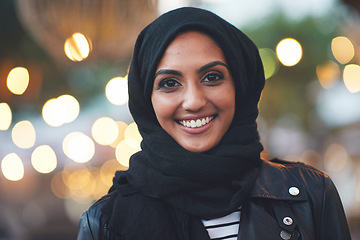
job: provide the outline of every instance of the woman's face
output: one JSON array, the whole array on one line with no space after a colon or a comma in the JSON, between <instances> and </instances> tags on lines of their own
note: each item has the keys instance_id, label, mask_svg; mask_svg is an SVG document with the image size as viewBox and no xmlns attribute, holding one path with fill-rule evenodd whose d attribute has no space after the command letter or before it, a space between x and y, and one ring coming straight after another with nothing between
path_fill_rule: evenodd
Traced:
<instances>
[{"instance_id":1,"label":"woman's face","mask_svg":"<svg viewBox=\"0 0 360 240\"><path fill-rule=\"evenodd\" d=\"M186 149L193 152L203 152L209 150L218 144L231 125L234 116L235 108L235 90L233 80L228 68L223 52L213 40L206 35L198 32L187 32L179 35L173 40L166 50L157 68L153 88L151 99L156 116L162 128L179 144Z\"/></svg>"}]
</instances>

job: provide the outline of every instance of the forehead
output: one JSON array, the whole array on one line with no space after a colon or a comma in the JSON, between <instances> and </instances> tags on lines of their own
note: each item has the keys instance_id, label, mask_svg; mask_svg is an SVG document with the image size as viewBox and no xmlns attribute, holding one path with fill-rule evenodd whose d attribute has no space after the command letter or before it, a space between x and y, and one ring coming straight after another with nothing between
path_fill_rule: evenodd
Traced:
<instances>
[{"instance_id":1,"label":"forehead","mask_svg":"<svg viewBox=\"0 0 360 240\"><path fill-rule=\"evenodd\" d=\"M212 60L212 61L217 60L221 61L226 62L222 49L218 46L214 40L207 35L203 33L194 31L187 32L181 33L175 37L173 41L169 44L164 53L158 65L158 68L165 64L174 63L178 61L184 64L188 63L189 65L196 61L202 60L204 62ZM186 60L186 62L183 61Z\"/></svg>"}]
</instances>

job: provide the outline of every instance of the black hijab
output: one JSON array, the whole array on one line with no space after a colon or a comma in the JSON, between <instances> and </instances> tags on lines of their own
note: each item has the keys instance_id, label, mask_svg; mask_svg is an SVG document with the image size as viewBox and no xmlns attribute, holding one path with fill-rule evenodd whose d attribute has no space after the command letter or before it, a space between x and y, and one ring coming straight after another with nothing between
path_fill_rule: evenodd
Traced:
<instances>
[{"instance_id":1,"label":"black hijab","mask_svg":"<svg viewBox=\"0 0 360 240\"><path fill-rule=\"evenodd\" d=\"M117 233L131 235L135 239L171 239L162 231L155 233L147 223L151 222L162 228L171 229L177 237L172 239L198 239L208 239L205 234L199 236L201 226L199 219L210 219L225 216L238 208L248 197L258 174L261 161L259 156L262 149L257 130L258 102L265 82L262 64L256 46L248 37L235 27L211 12L195 8L180 8L164 14L149 25L141 32L137 39L128 77L129 91L129 108L143 138L141 145L142 150L131 157L129 170L116 173L113 186L110 191L114 192L104 212L109 215L111 230ZM235 115L231 126L218 145L204 153L194 153L183 148L169 135L162 129L157 120L152 106L151 99L155 72L158 64L168 46L178 34L190 30L205 33L215 41L223 51L235 84L236 101L235 106ZM135 218L135 212L141 213L141 219L124 219L125 207L124 199L130 196L141 196L129 218ZM136 232L117 226L130 221L139 228ZM158 213L164 208L169 210L169 219ZM187 225L181 225L182 219L186 219ZM150 207L154 210L145 210Z\"/></svg>"}]
</instances>

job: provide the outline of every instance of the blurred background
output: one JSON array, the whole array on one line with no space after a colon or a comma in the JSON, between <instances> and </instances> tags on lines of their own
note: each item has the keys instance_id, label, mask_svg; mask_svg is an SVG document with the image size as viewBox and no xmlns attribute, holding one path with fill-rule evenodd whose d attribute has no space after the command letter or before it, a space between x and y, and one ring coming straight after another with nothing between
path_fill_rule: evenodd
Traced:
<instances>
[{"instance_id":1,"label":"blurred background","mask_svg":"<svg viewBox=\"0 0 360 240\"><path fill-rule=\"evenodd\" d=\"M182 6L194 6L212 10L245 32L259 47L264 66L267 81L260 106L259 128L265 149L263 159L276 157L294 161L302 161L328 173L337 187L344 205L353 238L360 239L360 21L360 3L356 0L303 0L299 1L277 0L242 1L238 0L101 0L0 0L0 240L76 239L79 217L94 201L106 193L110 186L115 170L127 168L129 156L140 149L141 137L129 113L127 105L127 72L135 39L142 28L163 12Z\"/></svg>"}]
</instances>

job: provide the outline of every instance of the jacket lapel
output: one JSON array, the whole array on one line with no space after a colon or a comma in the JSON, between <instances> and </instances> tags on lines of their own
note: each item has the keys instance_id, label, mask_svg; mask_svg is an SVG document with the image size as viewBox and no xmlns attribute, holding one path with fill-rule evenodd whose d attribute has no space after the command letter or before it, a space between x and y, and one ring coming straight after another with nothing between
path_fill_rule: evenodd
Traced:
<instances>
[{"instance_id":1,"label":"jacket lapel","mask_svg":"<svg viewBox=\"0 0 360 240\"><path fill-rule=\"evenodd\" d=\"M241 213L240 230L239 228L238 240L257 239L265 240L284 239L295 240L299 238L299 234L296 230L292 230L290 237L285 235L287 234L286 230L289 230L280 225L283 219L276 219L283 216L276 212L275 214L280 216L272 216L263 208L255 203L255 199L267 199L267 203L282 202L286 204L290 202L296 202L307 201L307 197L302 186L296 178L289 176L281 164L273 163L265 160L262 165L261 171L251 194L250 199L243 207ZM292 216L290 208L281 208L281 212L285 211ZM297 194L291 194L290 188L295 188L298 190ZM278 211L275 208L274 211Z\"/></svg>"},{"instance_id":2,"label":"jacket lapel","mask_svg":"<svg viewBox=\"0 0 360 240\"><path fill-rule=\"evenodd\" d=\"M256 239L267 240L280 239L280 234L281 230L276 220L269 215L269 214L254 203L250 202L242 208L240 226L238 238L239 240Z\"/></svg>"}]
</instances>

